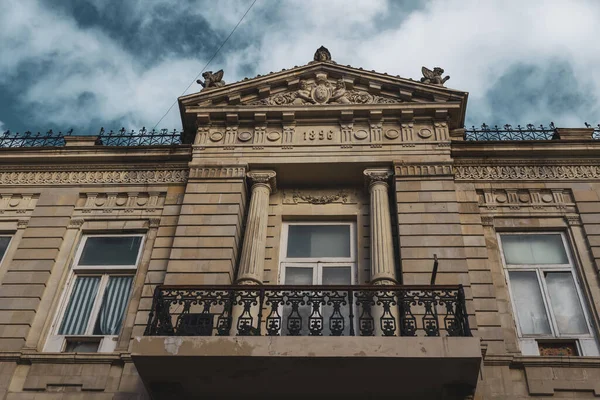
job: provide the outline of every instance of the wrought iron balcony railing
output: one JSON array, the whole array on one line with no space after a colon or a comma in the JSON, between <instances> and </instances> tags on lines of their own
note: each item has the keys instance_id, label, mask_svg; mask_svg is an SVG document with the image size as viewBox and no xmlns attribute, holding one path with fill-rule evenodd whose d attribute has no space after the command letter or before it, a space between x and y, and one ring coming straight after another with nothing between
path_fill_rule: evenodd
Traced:
<instances>
[{"instance_id":1,"label":"wrought iron balcony railing","mask_svg":"<svg viewBox=\"0 0 600 400\"><path fill-rule=\"evenodd\" d=\"M334 286L283 286L267 285L261 286L160 286L156 288L145 334L149 336L373 336L471 336L462 286L394 286L376 285Z\"/></svg>"},{"instance_id":2,"label":"wrought iron balcony railing","mask_svg":"<svg viewBox=\"0 0 600 400\"><path fill-rule=\"evenodd\" d=\"M465 129L464 139L467 141L512 141L535 140L553 140L558 138L556 134L556 126L551 122L548 128L542 125L537 127L532 124L528 124L524 128L519 125L515 128L508 124L501 127L495 126L491 127L483 123L479 129L474 126L470 129Z\"/></svg>"}]
</instances>

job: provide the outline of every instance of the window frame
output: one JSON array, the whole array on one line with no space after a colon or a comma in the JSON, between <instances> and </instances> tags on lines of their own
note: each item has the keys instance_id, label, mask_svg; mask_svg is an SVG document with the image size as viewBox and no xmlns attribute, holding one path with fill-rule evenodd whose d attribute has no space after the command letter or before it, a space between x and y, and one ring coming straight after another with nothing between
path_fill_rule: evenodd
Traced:
<instances>
[{"instance_id":1,"label":"window frame","mask_svg":"<svg viewBox=\"0 0 600 400\"><path fill-rule=\"evenodd\" d=\"M69 340L82 340L99 339L98 353L112 352L116 346L116 339L120 334L123 328L123 320L118 335L94 335L93 331L100 311L109 279L115 276L131 276L133 280L125 308L124 317L131 298L139 264L142 256L146 237L145 233L110 233L106 234L84 233L80 239L75 252L67 281L61 297L44 351L64 352ZM89 237L140 237L140 243L134 265L88 265L82 266L78 265L84 248ZM79 335L63 334L58 333L60 329L78 277L100 277L96 295L84 333Z\"/></svg>"},{"instance_id":2,"label":"window frame","mask_svg":"<svg viewBox=\"0 0 600 400\"><path fill-rule=\"evenodd\" d=\"M537 346L537 341L548 341L575 340L580 355L586 355L582 345L581 340L591 340L596 341L595 329L588 308L588 303L580 284L579 272L572 254L572 249L564 231L537 231L531 232L505 231L496 233L504 275L511 302L512 311L518 337L523 347L527 347L528 353L533 343ZM507 264L504 251L504 244L501 237L510 235L559 235L565 252L567 256L568 264ZM588 330L588 334L561 334L556 320L544 273L548 272L569 272L573 280L576 292ZM515 298L513 292L509 272L535 272L551 334L524 334L521 329Z\"/></svg>"},{"instance_id":3,"label":"window frame","mask_svg":"<svg viewBox=\"0 0 600 400\"><path fill-rule=\"evenodd\" d=\"M282 262L297 263L323 262L330 263L346 262L356 264L356 255L357 251L356 246L356 223L352 221L291 221L287 222L283 222L282 227L280 247L280 266ZM299 258L287 257L287 249L290 225L321 225L325 226L340 225L348 225L350 228L350 257L307 257Z\"/></svg>"}]
</instances>

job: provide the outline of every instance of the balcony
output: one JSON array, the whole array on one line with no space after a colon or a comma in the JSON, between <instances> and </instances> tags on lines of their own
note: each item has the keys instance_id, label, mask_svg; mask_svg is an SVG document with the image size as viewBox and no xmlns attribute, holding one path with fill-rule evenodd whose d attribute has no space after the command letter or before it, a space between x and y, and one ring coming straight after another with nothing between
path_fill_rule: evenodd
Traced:
<instances>
[{"instance_id":1,"label":"balcony","mask_svg":"<svg viewBox=\"0 0 600 400\"><path fill-rule=\"evenodd\" d=\"M213 397L250 395L261 396L310 395L401 395L411 399L434 398L448 391L469 392L476 386L481 356L478 339L471 336L462 286L251 286L157 286L144 336L134 339L132 354L135 365L154 398L167 398L175 393L183 397L193 397L199 393Z\"/></svg>"}]
</instances>

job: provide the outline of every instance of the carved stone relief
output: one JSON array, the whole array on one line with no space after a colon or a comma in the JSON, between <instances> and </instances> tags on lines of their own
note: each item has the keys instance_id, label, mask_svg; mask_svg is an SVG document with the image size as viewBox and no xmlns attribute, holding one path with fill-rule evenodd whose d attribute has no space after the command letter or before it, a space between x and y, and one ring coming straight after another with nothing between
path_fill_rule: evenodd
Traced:
<instances>
[{"instance_id":1,"label":"carved stone relief","mask_svg":"<svg viewBox=\"0 0 600 400\"><path fill-rule=\"evenodd\" d=\"M169 169L161 170L145 170L141 169L133 170L101 170L96 166L87 166L90 170L83 171L79 170L75 171L71 170L51 171L30 171L0 172L0 184L5 185L27 185L72 184L105 184L109 183L128 184L171 183L183 183L187 182L188 172L186 168Z\"/></svg>"},{"instance_id":2,"label":"carved stone relief","mask_svg":"<svg viewBox=\"0 0 600 400\"><path fill-rule=\"evenodd\" d=\"M393 144L412 145L419 142L441 140L437 138L447 137L447 123L436 123L436 128L432 125L420 124L416 126L412 123L402 124L380 120L372 120L368 122L342 122L338 125L307 126L297 126L293 124L282 124L278 126L276 124L234 127L215 126L198 131L202 138L196 140L196 149L203 149L207 146L221 146L226 149L240 148L238 146L251 146L255 149L262 149L267 146L280 145L284 148L292 148L294 144L308 145L326 145L339 144L344 147L353 144L369 144L373 147L380 147L385 144Z\"/></svg>"},{"instance_id":3,"label":"carved stone relief","mask_svg":"<svg viewBox=\"0 0 600 400\"><path fill-rule=\"evenodd\" d=\"M479 206L487 210L497 210L500 212L520 211L533 212L540 211L545 213L554 211L569 212L576 212L575 204L570 191L565 189L486 189L484 190L477 190L479 201Z\"/></svg>"},{"instance_id":4,"label":"carved stone relief","mask_svg":"<svg viewBox=\"0 0 600 400\"><path fill-rule=\"evenodd\" d=\"M76 209L76 213L83 214L99 215L114 214L129 214L152 213L159 212L164 203L165 194L157 192L110 192L106 193L92 192L81 193Z\"/></svg>"},{"instance_id":5,"label":"carved stone relief","mask_svg":"<svg viewBox=\"0 0 600 400\"><path fill-rule=\"evenodd\" d=\"M458 165L454 167L456 179L465 180L565 180L588 179L596 179L600 178L600 165Z\"/></svg>"},{"instance_id":6,"label":"carved stone relief","mask_svg":"<svg viewBox=\"0 0 600 400\"><path fill-rule=\"evenodd\" d=\"M395 104L403 102L400 99L385 97L369 93L363 90L355 89L348 89L346 83L343 79L339 79L334 82L328 81L326 74L317 74L315 81L301 80L296 91L278 93L263 99L251 101L246 105L267 105L278 106L291 105L346 104Z\"/></svg>"},{"instance_id":7,"label":"carved stone relief","mask_svg":"<svg viewBox=\"0 0 600 400\"><path fill-rule=\"evenodd\" d=\"M32 212L36 205L37 201L39 197L39 194L0 194L0 215L5 216L20 214L27 214Z\"/></svg>"},{"instance_id":8,"label":"carved stone relief","mask_svg":"<svg viewBox=\"0 0 600 400\"><path fill-rule=\"evenodd\" d=\"M291 190L282 190L282 204L307 204L322 205L335 203L338 204L342 204L357 203L357 195L354 191L348 190L321 190L293 189Z\"/></svg>"}]
</instances>

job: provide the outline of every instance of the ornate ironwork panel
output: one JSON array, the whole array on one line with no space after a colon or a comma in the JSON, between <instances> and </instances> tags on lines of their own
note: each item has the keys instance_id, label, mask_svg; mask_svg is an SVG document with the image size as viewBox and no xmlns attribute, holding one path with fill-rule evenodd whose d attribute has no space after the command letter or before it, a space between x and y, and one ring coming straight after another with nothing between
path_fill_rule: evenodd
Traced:
<instances>
[{"instance_id":1,"label":"ornate ironwork panel","mask_svg":"<svg viewBox=\"0 0 600 400\"><path fill-rule=\"evenodd\" d=\"M226 336L230 335L245 336L465 336L471 336L465 304L463 286L375 286L369 285L341 286L267 286L160 286L156 288L145 334L159 336Z\"/></svg>"},{"instance_id":2,"label":"ornate ironwork panel","mask_svg":"<svg viewBox=\"0 0 600 400\"><path fill-rule=\"evenodd\" d=\"M542 125L538 127L532 124L527 124L524 128L519 125L515 128L508 124L501 127L494 125L494 128L483 123L479 129L474 126L465 130L464 139L467 141L513 141L536 140L551 140L558 139L556 132L556 126L551 122L548 128Z\"/></svg>"},{"instance_id":3,"label":"ornate ironwork panel","mask_svg":"<svg viewBox=\"0 0 600 400\"><path fill-rule=\"evenodd\" d=\"M133 130L128 131L123 128L115 132L111 130L107 132L102 127L99 133L98 138L101 145L108 146L150 146L177 145L182 144L182 132L176 130L170 131L166 129L154 130L156 129L148 130L144 127L138 131Z\"/></svg>"},{"instance_id":4,"label":"ornate ironwork panel","mask_svg":"<svg viewBox=\"0 0 600 400\"><path fill-rule=\"evenodd\" d=\"M72 130L70 130L65 133L60 132L56 133L51 130L44 133L33 133L29 131L22 133L13 133L8 130L0 134L0 148L13 148L36 147L61 147L65 145L64 137L72 135Z\"/></svg>"}]
</instances>

